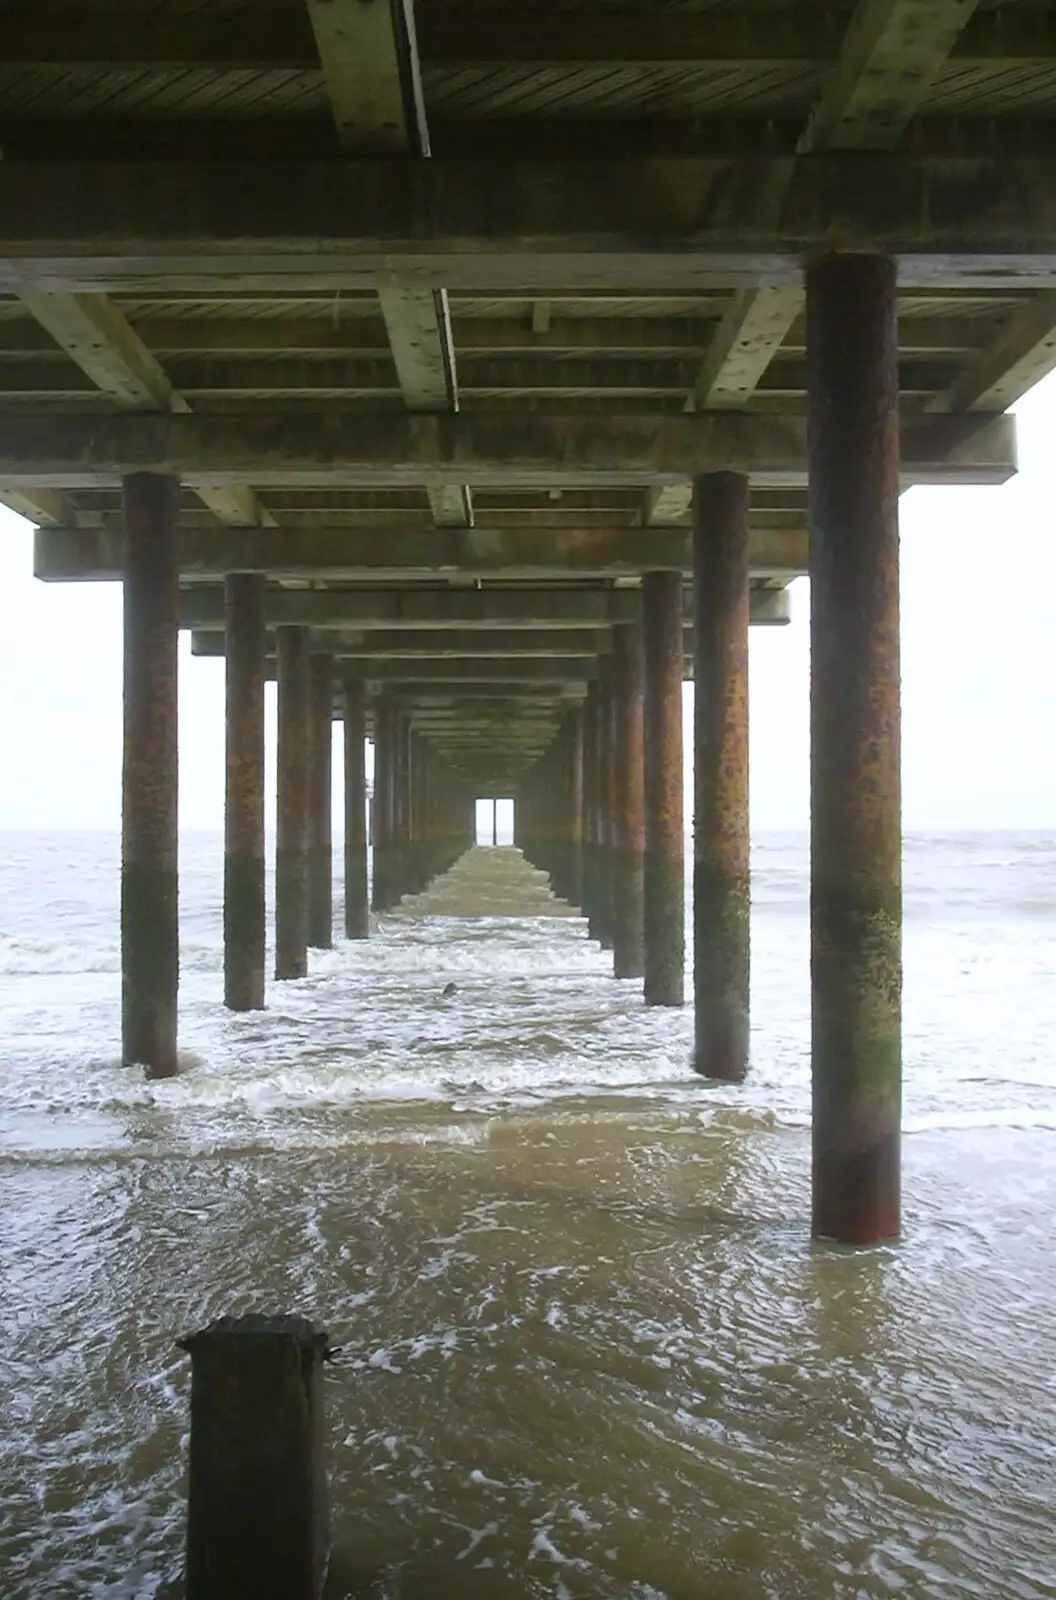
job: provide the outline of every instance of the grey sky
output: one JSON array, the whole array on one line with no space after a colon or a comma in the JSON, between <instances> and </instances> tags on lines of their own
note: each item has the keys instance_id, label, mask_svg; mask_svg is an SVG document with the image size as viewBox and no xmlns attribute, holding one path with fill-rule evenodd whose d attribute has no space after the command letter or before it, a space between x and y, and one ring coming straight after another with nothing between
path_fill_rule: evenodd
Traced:
<instances>
[{"instance_id":1,"label":"grey sky","mask_svg":"<svg viewBox=\"0 0 1056 1600\"><path fill-rule=\"evenodd\" d=\"M1056 636L1049 585L1053 569L1053 440L1056 435L1056 373L1019 405L1020 475L1001 489L913 490L901 501L905 821L907 828L1056 827ZM121 598L119 585L40 585L32 578L30 527L0 507L0 828L118 828L120 815L121 711ZM785 629L753 629L751 653L752 821L756 828L803 828L808 816L809 586L802 580L793 589L793 623ZM181 827L216 828L223 824L223 663L190 659L187 639L181 641ZM268 753L273 751L274 694L268 689Z\"/></svg>"}]
</instances>

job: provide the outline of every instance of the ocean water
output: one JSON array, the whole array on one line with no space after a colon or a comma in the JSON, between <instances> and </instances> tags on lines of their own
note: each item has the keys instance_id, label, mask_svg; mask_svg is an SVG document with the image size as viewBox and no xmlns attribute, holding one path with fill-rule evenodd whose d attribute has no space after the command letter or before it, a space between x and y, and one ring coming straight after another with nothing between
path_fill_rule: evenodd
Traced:
<instances>
[{"instance_id":1,"label":"ocean water","mask_svg":"<svg viewBox=\"0 0 1056 1600\"><path fill-rule=\"evenodd\" d=\"M345 1352L325 1379L336 1541L327 1594L412 1600L528 1596L687 1600L889 1595L1056 1596L1056 835L994 834L911 837L906 841L905 1241L864 1253L809 1243L809 1015L806 842L798 836L762 836L753 850L753 1070L743 1087L707 1085L688 1072L691 1014L644 1010L637 986L613 982L607 957L513 850L475 850L425 896L381 919L371 942L314 954L306 982L271 986L267 1012L235 1018L221 1008L221 839L190 835L182 846L181 1075L159 1085L120 1065L117 837L3 834L0 850L0 1597L180 1595L189 1371L174 1339L223 1312L289 1309L316 1317Z\"/></svg>"}]
</instances>

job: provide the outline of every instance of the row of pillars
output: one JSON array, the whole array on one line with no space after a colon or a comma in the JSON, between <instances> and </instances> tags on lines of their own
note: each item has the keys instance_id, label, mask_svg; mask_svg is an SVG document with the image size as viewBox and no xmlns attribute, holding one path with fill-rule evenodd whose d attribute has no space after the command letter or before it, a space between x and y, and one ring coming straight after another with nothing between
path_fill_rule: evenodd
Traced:
<instances>
[{"instance_id":1,"label":"row of pillars","mask_svg":"<svg viewBox=\"0 0 1056 1600\"><path fill-rule=\"evenodd\" d=\"M813 1129L813 1227L817 1235L860 1243L897 1236L899 1229L901 1050L901 884L898 536L899 471L896 267L887 257L842 254L811 264L806 273L812 607L811 750L811 869ZM623 627L581 718L570 722L520 795L518 841L586 911L622 977L642 977L650 1003L680 1004L683 965L680 579L666 573L647 573L641 626ZM748 622L748 483L739 473L719 472L694 480L695 679L694 896L696 1067L709 1075L736 1079L744 1074L748 1049L749 949L747 636ZM178 968L176 780L177 480L138 474L125 481L125 726L122 894L124 1056L159 1075L174 1070ZM240 1004L263 976L263 589L260 578L235 576L228 583L229 660L227 935L229 999ZM313 676L306 633L293 628L280 633L277 966L282 977L303 970L303 945L324 920L323 739L312 737ZM472 834L471 797L453 786L449 804L430 810L428 766L415 758L411 730L381 708L382 796L378 826L382 907ZM366 910L359 811L351 820L351 933L360 934ZM364 709L354 686L347 691L345 732L352 772L361 773ZM414 815L433 823L427 852ZM358 775L345 792L362 793Z\"/></svg>"},{"instance_id":2,"label":"row of pillars","mask_svg":"<svg viewBox=\"0 0 1056 1600\"><path fill-rule=\"evenodd\" d=\"M124 481L124 741L122 835L122 1051L125 1062L143 1065L154 1078L176 1072L179 957L177 835L178 478L136 473ZM353 940L369 934L365 750L368 706L361 681L336 682L333 657L311 651L308 629L289 625L277 630L278 725L275 879L275 978L296 979L306 976L308 950L333 943L332 764L335 695L341 693L344 741L344 933ZM240 1011L261 1008L265 1001L265 954L264 699L266 632L264 575L235 573L226 579L226 771L224 883L224 996L227 1007ZM408 715L388 694L375 702L374 908L389 909L406 893L420 891L472 843L471 797L465 784L410 726Z\"/></svg>"},{"instance_id":3,"label":"row of pillars","mask_svg":"<svg viewBox=\"0 0 1056 1600\"><path fill-rule=\"evenodd\" d=\"M807 271L811 620L811 955L813 1112L813 1229L817 1236L862 1244L897 1237L900 1226L901 1004L901 873L898 540L899 447L895 265L882 257L848 255L826 258ZM530 859L551 873L556 891L584 909L591 933L612 952L615 977L642 980L645 1003L678 1007L684 1002L684 926L681 575L657 571L643 577L641 623L621 625L583 706L571 713L519 793L518 841ZM748 737L749 483L741 473L716 471L693 481L694 719L693 934L694 1068L710 1078L740 1081L748 1067L750 974L749 771Z\"/></svg>"}]
</instances>

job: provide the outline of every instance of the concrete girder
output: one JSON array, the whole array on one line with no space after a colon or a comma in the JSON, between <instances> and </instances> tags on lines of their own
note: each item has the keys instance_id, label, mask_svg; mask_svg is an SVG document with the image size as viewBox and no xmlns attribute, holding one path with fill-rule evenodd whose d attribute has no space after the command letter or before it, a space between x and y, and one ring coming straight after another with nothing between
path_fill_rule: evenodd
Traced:
<instances>
[{"instance_id":1,"label":"concrete girder","mask_svg":"<svg viewBox=\"0 0 1056 1600\"><path fill-rule=\"evenodd\" d=\"M895 144L924 97L936 71L954 47L978 0L858 0L842 43L839 58L796 148L802 155L835 149L887 149ZM698 374L690 401L697 407L746 405L803 308L803 286L761 284L736 292Z\"/></svg>"},{"instance_id":2,"label":"concrete girder","mask_svg":"<svg viewBox=\"0 0 1056 1600\"><path fill-rule=\"evenodd\" d=\"M381 631L417 631L456 626L507 633L522 629L610 628L614 622L634 620L641 606L637 590L595 589L521 589L419 590L409 589L388 590L270 590L266 598L266 616L272 625L303 623L314 628L347 627ZM222 629L226 623L222 587L217 584L183 589L181 596L181 627L200 629Z\"/></svg>"},{"instance_id":3,"label":"concrete girder","mask_svg":"<svg viewBox=\"0 0 1056 1600\"><path fill-rule=\"evenodd\" d=\"M901 283L1039 286L1056 281L1056 158L1049 156L940 157L854 152L848 155L644 159L364 160L243 163L48 163L46 184L38 164L0 163L0 289L16 294L30 272L37 287L59 293L120 289L161 295L176 291L310 287L350 290L400 283L481 292L515 289L528 296L563 289L737 288L753 279L800 285L803 259L834 247L871 250L899 257Z\"/></svg>"},{"instance_id":4,"label":"concrete girder","mask_svg":"<svg viewBox=\"0 0 1056 1600\"><path fill-rule=\"evenodd\" d=\"M543 9L527 4L497 9L486 0L452 10L423 6L415 24L421 60L429 65L482 63L608 66L696 62L749 68L836 63L843 46L845 27L839 11L748 12L710 10L649 12L614 6L599 31L597 14L587 7ZM0 18L0 60L11 66L137 67L208 68L215 72L280 70L301 73L319 70L318 47L306 11L295 4L281 9L173 11L161 30L152 11L133 7L116 18L93 6L70 12L59 29L50 13L18 13ZM1010 7L980 13L968 23L951 54L959 66L973 61L1009 69L1056 58L1056 28L1052 14L1029 7Z\"/></svg>"},{"instance_id":5,"label":"concrete girder","mask_svg":"<svg viewBox=\"0 0 1056 1600\"><path fill-rule=\"evenodd\" d=\"M12 414L0 421L0 483L70 488L112 485L134 470L177 474L190 486L257 483L279 487L395 489L465 482L486 487L556 489L684 486L694 471L737 470L759 487L802 486L807 478L806 418L790 414L702 413L686 417L651 413L483 412L441 416L306 411L288 415L249 413L196 416L72 413L47 416ZM902 483L1001 483L1015 471L1014 422L999 416L982 429L958 418L906 415L901 422Z\"/></svg>"},{"instance_id":6,"label":"concrete girder","mask_svg":"<svg viewBox=\"0 0 1056 1600\"><path fill-rule=\"evenodd\" d=\"M974 411L986 413L1000 413L1056 367L1056 289L1027 300L997 331L991 342L978 356L975 362L958 374L945 394L930 403L926 409L932 413Z\"/></svg>"},{"instance_id":7,"label":"concrete girder","mask_svg":"<svg viewBox=\"0 0 1056 1600\"><path fill-rule=\"evenodd\" d=\"M306 0L342 150L347 152L428 157L430 150L416 47L414 9L411 0L392 0L386 5L364 5L361 0ZM407 285L379 286L379 301L403 398L411 411L457 410L458 400L454 347L446 291ZM427 490L436 524L447 528L472 525L472 499L464 485L436 485Z\"/></svg>"},{"instance_id":8,"label":"concrete girder","mask_svg":"<svg viewBox=\"0 0 1056 1600\"><path fill-rule=\"evenodd\" d=\"M479 577L570 578L636 576L645 570L691 570L688 532L669 528L577 531L514 529L499 532L479 529L418 531L384 539L357 530L283 529L227 530L221 535L183 529L179 535L179 563L183 578L220 578L230 571L255 571L316 581L371 576L378 580L406 579L414 575L431 578L456 573ZM109 529L51 528L38 530L34 548L35 575L46 581L115 581L121 576L122 544L120 533ZM786 580L807 571L807 530L802 528L753 531L751 555L753 577Z\"/></svg>"},{"instance_id":9,"label":"concrete girder","mask_svg":"<svg viewBox=\"0 0 1056 1600\"><path fill-rule=\"evenodd\" d=\"M200 363L281 356L288 360L385 358L391 351L382 319L346 314L338 324L316 317L187 319L150 315L137 318L136 331L159 360L182 362L181 385L186 388ZM696 358L711 343L717 324L717 317L650 317L642 321L624 317L567 317L551 320L545 332L537 333L515 317L459 318L456 307L451 316L463 371L479 358L526 357L555 360L586 355L601 357ZM978 349L995 330L992 319L952 317L903 318L900 328L901 350L912 355L958 355ZM52 341L35 321L0 321L0 354L3 358L57 355ZM805 323L801 317L792 325L780 354L802 355L806 348Z\"/></svg>"},{"instance_id":10,"label":"concrete girder","mask_svg":"<svg viewBox=\"0 0 1056 1600\"><path fill-rule=\"evenodd\" d=\"M17 290L20 301L55 342L101 391L123 406L161 412L186 413L192 408L175 389L154 354L106 294L45 291L25 283ZM249 485L204 487L198 494L223 524L255 526L268 520Z\"/></svg>"}]
</instances>

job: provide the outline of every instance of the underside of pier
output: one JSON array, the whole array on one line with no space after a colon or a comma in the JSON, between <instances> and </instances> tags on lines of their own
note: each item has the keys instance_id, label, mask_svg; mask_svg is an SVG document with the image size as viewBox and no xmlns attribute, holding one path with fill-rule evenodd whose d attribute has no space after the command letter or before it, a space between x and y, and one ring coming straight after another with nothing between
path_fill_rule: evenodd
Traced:
<instances>
[{"instance_id":1,"label":"underside of pier","mask_svg":"<svg viewBox=\"0 0 1056 1600\"><path fill-rule=\"evenodd\" d=\"M737 1080L748 1056L747 627L786 622L790 581L813 576L815 1228L824 1235L864 1241L897 1233L899 902L897 493L914 484L1001 484L1016 470L1010 403L1056 364L1056 7L1027 0L588 0L544 6L509 0L289 0L9 0L0 19L0 501L36 522L36 571L44 581L126 580L125 917L138 952L125 963L128 1056L164 1073L175 1062L175 630L191 629L196 654L228 656L228 1004L263 1001L262 681L278 676L280 707L278 976L302 973L308 944L329 943L329 720L344 719L349 783L361 796L363 737L376 739L373 905L382 911L449 863L468 840L474 795L517 794L519 842L590 915L592 930L653 1005L683 1001L681 680L696 676L696 1070ZM368 933L364 808L347 814L346 934Z\"/></svg>"}]
</instances>

